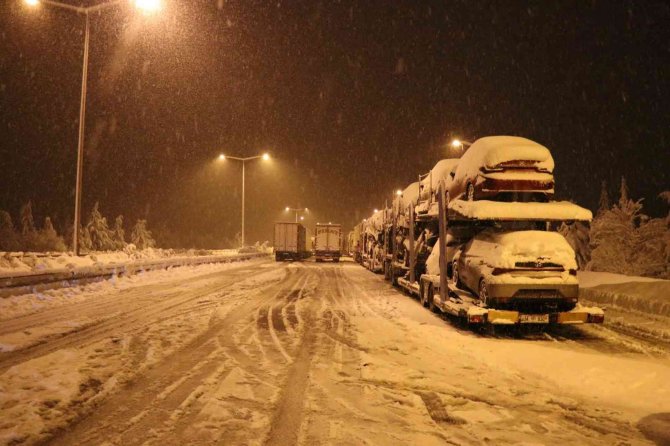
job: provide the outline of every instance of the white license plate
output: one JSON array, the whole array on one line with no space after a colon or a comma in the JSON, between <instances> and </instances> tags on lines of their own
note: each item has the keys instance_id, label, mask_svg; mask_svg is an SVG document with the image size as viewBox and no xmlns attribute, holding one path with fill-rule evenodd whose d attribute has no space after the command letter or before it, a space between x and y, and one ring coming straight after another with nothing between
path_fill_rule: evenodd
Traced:
<instances>
[{"instance_id":1,"label":"white license plate","mask_svg":"<svg viewBox=\"0 0 670 446\"><path fill-rule=\"evenodd\" d=\"M519 323L549 323L549 314L519 314Z\"/></svg>"}]
</instances>

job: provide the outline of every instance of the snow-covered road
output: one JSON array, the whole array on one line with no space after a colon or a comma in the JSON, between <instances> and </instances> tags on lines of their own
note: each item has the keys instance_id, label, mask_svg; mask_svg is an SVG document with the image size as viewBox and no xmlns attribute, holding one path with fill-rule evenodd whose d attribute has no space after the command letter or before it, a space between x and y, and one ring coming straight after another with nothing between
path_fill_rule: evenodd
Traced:
<instances>
[{"instance_id":1,"label":"snow-covered road","mask_svg":"<svg viewBox=\"0 0 670 446\"><path fill-rule=\"evenodd\" d=\"M235 265L209 265L174 269L37 296L25 296L0 303L0 444L6 444L207 444L383 444L652 444L646 437L670 441L670 365L665 344L631 338L605 327L580 327L520 338L483 336L432 313L356 264L279 263L257 260Z\"/></svg>"}]
</instances>

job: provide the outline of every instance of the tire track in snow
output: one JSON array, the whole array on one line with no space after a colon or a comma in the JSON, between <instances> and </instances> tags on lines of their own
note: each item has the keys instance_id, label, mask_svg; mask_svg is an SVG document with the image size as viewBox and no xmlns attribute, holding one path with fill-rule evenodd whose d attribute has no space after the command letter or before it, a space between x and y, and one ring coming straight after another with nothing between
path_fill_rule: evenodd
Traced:
<instances>
[{"instance_id":1,"label":"tire track in snow","mask_svg":"<svg viewBox=\"0 0 670 446\"><path fill-rule=\"evenodd\" d=\"M82 417L79 422L56 434L50 443L58 445L81 444L100 444L110 439L119 444L139 444L160 437L162 430L169 431L171 426L180 418L177 411L182 403L191 396L202 382L218 370L227 357L224 352L229 348L235 348L234 333L228 329L235 327L258 308L275 299L285 291L286 282L293 282L298 280L295 274L291 274L281 282L272 284L254 293L258 298L248 300L248 295L222 319L212 323L208 329L185 346L130 382L127 386L109 397L86 417ZM268 298L267 293L274 293Z\"/></svg>"}]
</instances>

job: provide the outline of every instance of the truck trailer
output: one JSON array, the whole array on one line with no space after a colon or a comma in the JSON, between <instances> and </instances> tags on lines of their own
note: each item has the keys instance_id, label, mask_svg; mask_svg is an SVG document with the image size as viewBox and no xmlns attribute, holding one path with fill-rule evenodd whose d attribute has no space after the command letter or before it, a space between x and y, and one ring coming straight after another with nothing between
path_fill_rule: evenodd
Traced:
<instances>
[{"instance_id":1,"label":"truck trailer","mask_svg":"<svg viewBox=\"0 0 670 446\"><path fill-rule=\"evenodd\" d=\"M299 223L289 222L276 222L274 229L274 243L275 257L276 261L290 260L297 261L310 257L306 247L306 228Z\"/></svg>"},{"instance_id":2,"label":"truck trailer","mask_svg":"<svg viewBox=\"0 0 670 446\"><path fill-rule=\"evenodd\" d=\"M316 223L314 246L315 257L317 262L322 262L326 260L330 260L334 262L339 262L341 254L342 240L342 232L340 224L332 224Z\"/></svg>"}]
</instances>

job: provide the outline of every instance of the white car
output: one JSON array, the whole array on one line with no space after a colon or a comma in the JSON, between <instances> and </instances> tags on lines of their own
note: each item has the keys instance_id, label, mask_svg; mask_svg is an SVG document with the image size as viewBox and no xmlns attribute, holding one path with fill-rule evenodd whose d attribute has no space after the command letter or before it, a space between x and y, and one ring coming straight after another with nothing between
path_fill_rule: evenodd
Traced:
<instances>
[{"instance_id":1,"label":"white car","mask_svg":"<svg viewBox=\"0 0 670 446\"><path fill-rule=\"evenodd\" d=\"M456 253L452 265L452 278L459 288L468 289L478 296L483 303L490 307L534 313L541 313L555 311L568 311L574 308L578 299L577 265L574 251L564 237L556 232L531 230L513 231L490 228L479 233Z\"/></svg>"},{"instance_id":2,"label":"white car","mask_svg":"<svg viewBox=\"0 0 670 446\"><path fill-rule=\"evenodd\" d=\"M511 136L491 136L477 139L461 157L449 186L449 199L465 199L470 201L490 198L501 199L508 197L515 201L537 200L541 201L550 199L554 194L554 179L553 174L554 162L550 152L547 148L529 139Z\"/></svg>"}]
</instances>

